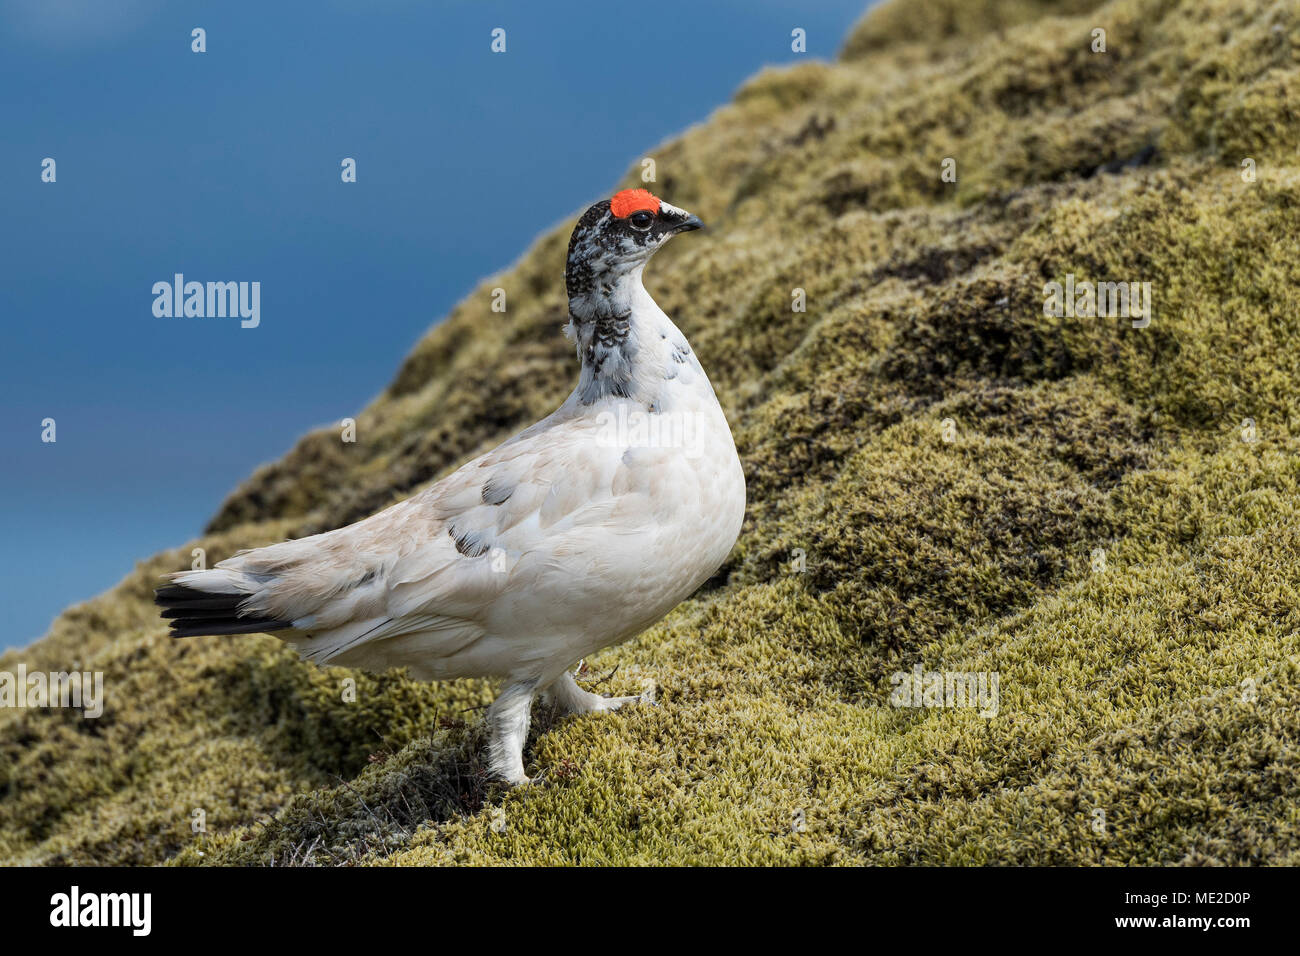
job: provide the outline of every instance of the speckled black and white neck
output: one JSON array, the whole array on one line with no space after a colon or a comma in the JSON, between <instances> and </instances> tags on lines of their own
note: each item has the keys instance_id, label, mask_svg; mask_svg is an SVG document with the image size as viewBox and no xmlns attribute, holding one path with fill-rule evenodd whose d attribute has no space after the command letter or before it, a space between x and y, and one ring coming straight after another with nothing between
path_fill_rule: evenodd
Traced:
<instances>
[{"instance_id":1,"label":"speckled black and white neck","mask_svg":"<svg viewBox=\"0 0 1300 956\"><path fill-rule=\"evenodd\" d=\"M592 206L580 219L571 237L565 271L570 320L565 332L575 343L582 368L576 396L581 405L590 405L606 398L634 399L652 408L659 396L654 382L673 378L676 373L667 367L657 374L664 353L690 356L689 347L680 333L652 303L642 283L642 273L651 256L672 234L700 227L698 219L664 202L646 228L638 229L627 219L613 216L608 200Z\"/></svg>"}]
</instances>

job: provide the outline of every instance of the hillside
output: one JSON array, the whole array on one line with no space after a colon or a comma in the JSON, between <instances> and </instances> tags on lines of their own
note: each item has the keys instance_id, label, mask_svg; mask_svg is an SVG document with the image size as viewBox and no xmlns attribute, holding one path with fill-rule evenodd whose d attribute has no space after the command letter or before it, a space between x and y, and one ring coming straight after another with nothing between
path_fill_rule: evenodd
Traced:
<instances>
[{"instance_id":1,"label":"hillside","mask_svg":"<svg viewBox=\"0 0 1300 956\"><path fill-rule=\"evenodd\" d=\"M478 752L488 684L421 685L402 676L313 669L270 637L170 641L149 597L161 573L188 566L196 545L214 562L237 550L344 525L412 493L556 407L573 385L577 362L561 335L566 222L455 308L406 358L388 389L358 416L355 445L324 429L251 477L222 504L202 538L144 561L114 590L65 612L34 647L0 657L0 670L103 670L109 707L96 722L62 710L0 710L0 861L42 863L817 863L1300 864L1300 348L1300 5L1264 0L1079 0L890 0L856 27L837 62L761 72L706 121L656 149L658 193L711 225L656 257L646 285L693 343L731 420L750 488L747 520L731 559L702 591L645 635L587 662L603 693L632 693L653 679L660 705L578 720L538 714L524 760L545 785L506 793L484 778ZM997 673L999 711L891 707L892 674L922 670ZM1044 314L1044 283L1150 282L1152 321ZM637 168L620 184L592 183L592 200L639 181ZM509 313L490 311L492 287L508 289ZM1106 30L1106 53L1091 50L1093 28ZM956 183L940 178L944 158L956 160ZM806 291L807 312L792 312L794 289Z\"/></svg>"}]
</instances>

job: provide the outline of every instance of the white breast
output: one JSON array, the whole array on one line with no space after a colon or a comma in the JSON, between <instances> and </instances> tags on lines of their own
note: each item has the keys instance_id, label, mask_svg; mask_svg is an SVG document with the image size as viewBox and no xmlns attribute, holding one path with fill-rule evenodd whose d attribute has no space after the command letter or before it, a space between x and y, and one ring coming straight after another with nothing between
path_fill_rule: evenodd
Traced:
<instances>
[{"instance_id":1,"label":"white breast","mask_svg":"<svg viewBox=\"0 0 1300 956\"><path fill-rule=\"evenodd\" d=\"M641 632L698 589L726 559L740 531L745 509L745 481L728 424L700 364L679 334L666 340L685 360L672 360L674 376L667 380L656 411L630 400L608 401L588 411L596 427L584 455L586 474L574 487L588 500L563 523L549 527L546 548L528 552L512 572L512 595L494 606L492 632L518 634L524 642L545 644L569 662Z\"/></svg>"}]
</instances>

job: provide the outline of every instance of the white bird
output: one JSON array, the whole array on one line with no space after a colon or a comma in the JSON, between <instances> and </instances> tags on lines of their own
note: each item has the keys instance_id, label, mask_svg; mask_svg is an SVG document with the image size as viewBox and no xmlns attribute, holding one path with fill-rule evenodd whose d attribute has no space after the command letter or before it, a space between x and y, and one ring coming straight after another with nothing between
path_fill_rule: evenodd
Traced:
<instances>
[{"instance_id":1,"label":"white bird","mask_svg":"<svg viewBox=\"0 0 1300 956\"><path fill-rule=\"evenodd\" d=\"M570 316L565 332L576 344L581 369L577 387L557 411L402 503L342 529L239 553L208 570L178 572L156 594L175 637L268 632L294 645L303 659L376 671L404 666L416 680L504 677L504 688L488 712L490 769L510 784L527 783L523 755L533 697L544 691L569 713L611 711L640 698L605 698L580 688L569 671L581 658L641 633L701 586L724 562L739 534L745 507L745 480L727 421L704 370L681 332L646 292L641 277L649 258L672 236L702 226L698 218L638 188L593 205L579 220L570 240L566 271Z\"/></svg>"}]
</instances>

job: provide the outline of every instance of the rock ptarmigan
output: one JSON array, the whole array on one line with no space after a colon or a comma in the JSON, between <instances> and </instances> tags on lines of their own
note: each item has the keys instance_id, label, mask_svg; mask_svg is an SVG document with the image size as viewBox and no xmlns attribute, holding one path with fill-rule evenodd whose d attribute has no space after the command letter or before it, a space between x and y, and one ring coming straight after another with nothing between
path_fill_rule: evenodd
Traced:
<instances>
[{"instance_id":1,"label":"rock ptarmigan","mask_svg":"<svg viewBox=\"0 0 1300 956\"><path fill-rule=\"evenodd\" d=\"M533 697L544 691L569 713L610 711L640 698L606 698L581 689L569 671L581 658L640 633L693 593L723 563L739 534L745 506L745 481L730 430L704 370L684 336L642 286L642 272L655 251L674 235L701 227L700 219L638 188L593 205L579 220L570 240L566 271L570 318L566 330L582 363L577 387L555 412L410 499L339 530L238 553L209 570L181 571L155 593L175 637L267 632L293 644L305 660L376 671L403 666L418 680L503 677L505 687L488 712L490 769L509 784L528 782L522 757Z\"/></svg>"}]
</instances>

